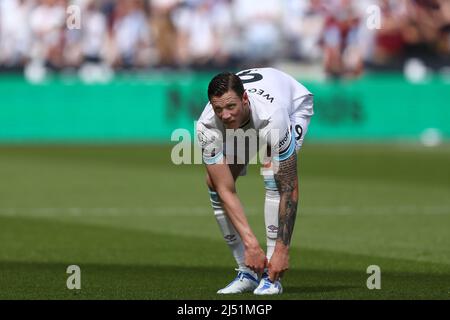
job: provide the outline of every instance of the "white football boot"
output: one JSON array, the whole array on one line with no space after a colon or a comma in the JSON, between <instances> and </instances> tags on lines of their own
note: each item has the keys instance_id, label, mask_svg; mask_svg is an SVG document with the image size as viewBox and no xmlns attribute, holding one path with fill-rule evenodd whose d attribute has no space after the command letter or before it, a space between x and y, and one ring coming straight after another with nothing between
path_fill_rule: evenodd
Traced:
<instances>
[{"instance_id":1,"label":"white football boot","mask_svg":"<svg viewBox=\"0 0 450 320\"><path fill-rule=\"evenodd\" d=\"M257 278L256 278L251 274L249 272L238 269L235 270L239 272L236 278L224 288L219 290L216 294L235 294L254 291L257 286L259 282Z\"/></svg>"},{"instance_id":2,"label":"white football boot","mask_svg":"<svg viewBox=\"0 0 450 320\"><path fill-rule=\"evenodd\" d=\"M264 273L258 286L254 291L253 293L256 295L272 295L281 294L283 291L283 289L280 281L276 281L272 282L269 278L268 274Z\"/></svg>"}]
</instances>

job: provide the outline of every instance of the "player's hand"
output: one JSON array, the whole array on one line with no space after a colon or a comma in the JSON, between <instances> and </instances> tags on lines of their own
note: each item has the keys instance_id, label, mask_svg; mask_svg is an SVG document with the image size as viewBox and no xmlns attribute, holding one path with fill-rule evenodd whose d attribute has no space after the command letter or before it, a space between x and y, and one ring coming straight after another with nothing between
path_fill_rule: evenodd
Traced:
<instances>
[{"instance_id":1,"label":"player's hand","mask_svg":"<svg viewBox=\"0 0 450 320\"><path fill-rule=\"evenodd\" d=\"M264 271L264 270L267 265L267 260L266 256L264 252L259 245L258 246L250 247L245 250L245 265L259 275L261 275Z\"/></svg>"},{"instance_id":2,"label":"player's hand","mask_svg":"<svg viewBox=\"0 0 450 320\"><path fill-rule=\"evenodd\" d=\"M273 282L277 280L282 276L284 272L288 270L289 266L289 251L287 246L281 245L277 245L271 258L268 264L268 271L269 279Z\"/></svg>"}]
</instances>

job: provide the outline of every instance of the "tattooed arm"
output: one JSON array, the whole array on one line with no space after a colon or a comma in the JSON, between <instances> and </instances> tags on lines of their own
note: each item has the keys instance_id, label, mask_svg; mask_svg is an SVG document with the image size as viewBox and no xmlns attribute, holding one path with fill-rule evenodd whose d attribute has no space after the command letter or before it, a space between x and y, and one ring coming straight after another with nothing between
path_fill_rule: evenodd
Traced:
<instances>
[{"instance_id":1,"label":"tattooed arm","mask_svg":"<svg viewBox=\"0 0 450 320\"><path fill-rule=\"evenodd\" d=\"M278 163L278 171L274 175L277 186L280 193L279 216L279 226L275 249L269 264L269 276L272 281L276 280L289 268L289 249L294 226L297 212L298 194L297 160L296 151L286 159Z\"/></svg>"}]
</instances>

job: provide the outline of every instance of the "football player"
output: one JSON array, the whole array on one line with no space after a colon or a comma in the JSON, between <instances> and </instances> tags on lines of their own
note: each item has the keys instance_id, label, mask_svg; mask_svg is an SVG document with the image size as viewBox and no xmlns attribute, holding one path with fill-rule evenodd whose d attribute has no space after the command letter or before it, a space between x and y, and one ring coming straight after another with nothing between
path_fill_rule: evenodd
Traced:
<instances>
[{"instance_id":1,"label":"football player","mask_svg":"<svg viewBox=\"0 0 450 320\"><path fill-rule=\"evenodd\" d=\"M260 68L241 71L235 74L227 72L216 75L210 82L208 88L208 102L197 123L197 137L203 153L203 160L206 166L206 180L215 217L225 240L231 250L237 264L238 276L228 285L217 292L220 294L231 294L252 291L256 294L281 294L283 289L280 280L283 274L289 267L289 251L297 213L298 195L297 154L301 147L313 112L313 95L301 84L288 74L272 68ZM235 186L237 178L246 174L246 167L254 155L254 150L261 150L261 141L265 147L263 170L265 189L264 217L265 217L267 252L263 251L249 224ZM244 139L237 139L237 150L234 142L238 132L244 135ZM257 135L256 139L245 139L251 136L248 132ZM256 141L258 147L250 146Z\"/></svg>"}]
</instances>

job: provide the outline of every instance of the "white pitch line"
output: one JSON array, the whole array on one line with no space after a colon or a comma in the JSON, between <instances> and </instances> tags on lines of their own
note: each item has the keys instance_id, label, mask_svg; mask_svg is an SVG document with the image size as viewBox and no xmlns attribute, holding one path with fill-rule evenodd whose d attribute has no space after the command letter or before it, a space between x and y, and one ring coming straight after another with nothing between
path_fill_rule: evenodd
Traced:
<instances>
[{"instance_id":1,"label":"white pitch line","mask_svg":"<svg viewBox=\"0 0 450 320\"><path fill-rule=\"evenodd\" d=\"M69 208L44 207L40 208L0 208L0 215L7 216L25 216L48 217L114 217L133 216L140 217L163 216L208 216L213 214L211 208L206 206L198 206L194 207L186 206L174 206L172 207L144 207L128 208L124 207L86 208L77 207ZM299 211L299 215L312 216L318 215L337 216L345 215L358 216L395 215L450 215L450 204L448 205L440 205L418 206L411 205L395 206L328 206L300 207ZM247 215L252 216L264 213L253 207L246 207L245 211Z\"/></svg>"}]
</instances>

